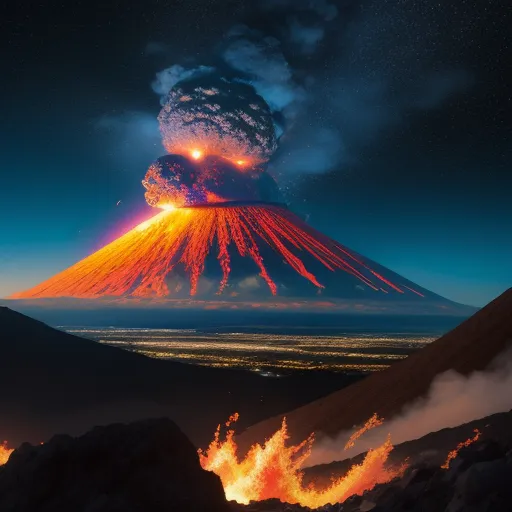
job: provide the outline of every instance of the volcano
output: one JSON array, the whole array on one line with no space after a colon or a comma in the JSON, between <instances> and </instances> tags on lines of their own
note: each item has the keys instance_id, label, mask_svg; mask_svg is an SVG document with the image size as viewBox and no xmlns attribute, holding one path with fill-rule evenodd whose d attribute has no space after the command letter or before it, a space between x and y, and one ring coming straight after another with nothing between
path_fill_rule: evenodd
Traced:
<instances>
[{"instance_id":1,"label":"volcano","mask_svg":"<svg viewBox=\"0 0 512 512\"><path fill-rule=\"evenodd\" d=\"M201 75L175 83L164 101L158 119L164 147L169 152L152 163L142 181L148 205L163 210L155 216L71 267L29 290L16 294L10 298L22 299L72 297L82 299L113 298L147 298L213 301L252 307L259 307L262 302L282 306L312 304L317 307L337 305L341 309L389 311L382 303L393 304L399 311L458 314L469 314L468 308L447 300L413 283L347 248L310 227L280 203L281 197L278 184L268 169L267 163L277 148L277 137L271 108L252 86L228 78Z\"/></svg>"},{"instance_id":2,"label":"volcano","mask_svg":"<svg viewBox=\"0 0 512 512\"><path fill-rule=\"evenodd\" d=\"M399 301L423 301L446 307L453 303L420 287L391 271L352 251L309 226L281 204L231 202L181 208L163 211L69 268L33 288L11 297L21 299L59 297L94 298L105 297L137 297L222 299L235 300L254 299L263 300L278 296L308 300L343 299Z\"/></svg>"}]
</instances>

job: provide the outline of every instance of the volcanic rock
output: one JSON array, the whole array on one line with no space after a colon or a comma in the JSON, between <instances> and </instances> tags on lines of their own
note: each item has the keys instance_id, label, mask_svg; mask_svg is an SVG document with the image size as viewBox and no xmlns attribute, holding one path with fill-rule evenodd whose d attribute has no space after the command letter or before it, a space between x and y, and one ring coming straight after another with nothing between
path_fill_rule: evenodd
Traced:
<instances>
[{"instance_id":1,"label":"volcanic rock","mask_svg":"<svg viewBox=\"0 0 512 512\"><path fill-rule=\"evenodd\" d=\"M483 430L482 440L462 449L452 462L448 470L442 469L440 459L433 459L429 462L412 463L403 476L388 483L378 485L361 496L352 496L340 504L327 505L315 510L326 512L502 512L511 511L512 491L510 484L512 480L512 432L510 428L512 424L512 412L497 414L478 420L478 425ZM433 452L438 452L444 460L449 450L445 443L448 439L455 446L454 439L464 439L470 429L475 427L476 421L469 424L431 434L420 439L397 446L396 450L403 455L409 454L414 461L414 452L419 450L428 443ZM266 512L305 511L311 510L297 505L290 505L273 500L246 505L231 504L233 512ZM358 458L348 461L347 467L359 462ZM306 480L310 480L311 470L306 470ZM334 475L340 475L341 471L335 471Z\"/></svg>"},{"instance_id":2,"label":"volcanic rock","mask_svg":"<svg viewBox=\"0 0 512 512\"><path fill-rule=\"evenodd\" d=\"M449 370L453 370L463 375L484 369L500 354L509 347L512 341L512 288L500 296L457 327L423 349L396 363L386 370L374 374L350 386L286 414L287 422L292 442L298 442L311 434L333 436L342 431L352 429L354 425L361 425L375 413L389 420L407 404L426 394L434 378L438 375ZM242 450L247 448L255 442L261 442L279 428L283 416L277 416L250 427L247 431L238 436L238 443Z\"/></svg>"},{"instance_id":3,"label":"volcanic rock","mask_svg":"<svg viewBox=\"0 0 512 512\"><path fill-rule=\"evenodd\" d=\"M129 425L116 424L105 427L98 427L81 437L57 436L42 446L23 445L12 454L7 464L0 469L0 511L5 512L52 512L56 511L133 512L168 512L172 510L183 512L227 512L229 508L219 479L216 475L201 468L195 447L172 421L165 419L140 421Z\"/></svg>"},{"instance_id":4,"label":"volcanic rock","mask_svg":"<svg viewBox=\"0 0 512 512\"><path fill-rule=\"evenodd\" d=\"M247 505L242 505L235 502L231 502L231 511L234 512L303 512L308 511L311 509L295 504L284 503L277 499L268 499L258 502L254 501Z\"/></svg>"},{"instance_id":5,"label":"volcanic rock","mask_svg":"<svg viewBox=\"0 0 512 512\"><path fill-rule=\"evenodd\" d=\"M494 460L483 462L474 462L469 465L455 465L448 471L442 469L438 466L422 470L410 469L408 473L417 471L417 475L422 471L424 478L419 485L415 478L410 479L406 485L400 486L401 482L394 482L390 484L380 485L371 491L365 493L364 498L373 500L376 504L375 512L399 512L407 510L415 512L482 512L486 511L503 512L510 510L510 504L512 497L512 490L509 485L512 478L512 459L505 446L500 446L500 457ZM462 450L459 456L468 461L478 459L479 445L475 444ZM349 512L359 510L346 507L344 511Z\"/></svg>"}]
</instances>

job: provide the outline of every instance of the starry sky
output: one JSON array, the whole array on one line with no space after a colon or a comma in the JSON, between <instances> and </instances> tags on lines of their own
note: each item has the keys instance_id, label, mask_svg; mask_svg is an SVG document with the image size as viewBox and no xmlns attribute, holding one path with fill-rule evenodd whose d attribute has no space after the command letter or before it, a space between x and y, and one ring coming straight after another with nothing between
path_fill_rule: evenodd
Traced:
<instances>
[{"instance_id":1,"label":"starry sky","mask_svg":"<svg viewBox=\"0 0 512 512\"><path fill-rule=\"evenodd\" d=\"M151 214L140 182L151 160L164 154L156 121L163 81L176 71L208 66L225 72L226 68L243 70L275 111L276 124L282 132L280 147L269 164L291 208L333 238L431 290L459 302L481 306L512 285L512 120L510 12L505 0L442 2L422 0L250 0L40 1L11 2L2 15L1 145L0 158L0 297L38 283L95 250ZM262 52L248 56L229 45L231 34L239 34Z\"/></svg>"}]
</instances>

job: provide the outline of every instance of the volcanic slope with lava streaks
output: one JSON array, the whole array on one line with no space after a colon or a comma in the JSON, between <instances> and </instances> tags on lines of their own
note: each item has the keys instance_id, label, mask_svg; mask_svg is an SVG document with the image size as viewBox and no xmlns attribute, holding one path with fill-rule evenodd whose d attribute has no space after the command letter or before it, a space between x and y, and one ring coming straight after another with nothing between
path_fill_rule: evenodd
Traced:
<instances>
[{"instance_id":1,"label":"volcanic slope with lava streaks","mask_svg":"<svg viewBox=\"0 0 512 512\"><path fill-rule=\"evenodd\" d=\"M243 296L263 298L278 294L290 297L304 297L359 298L416 300L441 298L355 253L310 227L283 206L270 204L220 204L163 211L69 268L33 288L11 297L19 299L53 297L99 298L104 296L147 297L214 297L219 295L235 299Z\"/></svg>"}]
</instances>

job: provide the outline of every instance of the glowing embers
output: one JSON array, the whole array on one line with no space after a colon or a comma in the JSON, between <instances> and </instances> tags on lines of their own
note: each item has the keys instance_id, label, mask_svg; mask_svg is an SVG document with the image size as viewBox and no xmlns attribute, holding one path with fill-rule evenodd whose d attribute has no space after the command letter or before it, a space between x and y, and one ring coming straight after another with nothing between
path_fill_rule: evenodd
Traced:
<instances>
[{"instance_id":1,"label":"glowing embers","mask_svg":"<svg viewBox=\"0 0 512 512\"><path fill-rule=\"evenodd\" d=\"M7 446L7 442L5 441L2 443L0 443L0 466L4 465L8 460L11 454L14 450L15 449L9 449Z\"/></svg>"},{"instance_id":2,"label":"glowing embers","mask_svg":"<svg viewBox=\"0 0 512 512\"><path fill-rule=\"evenodd\" d=\"M242 460L238 460L236 443L233 430L228 430L224 440L220 440L220 425L213 440L205 452L199 451L200 461L203 468L216 473L221 479L227 499L247 504L252 500L257 501L273 498L277 498L284 502L315 508L330 504L342 502L352 495L360 495L380 483L388 482L396 477L401 476L406 469L405 465L395 468L386 467L386 463L393 447L388 437L384 444L368 452L361 464L353 465L345 475L334 479L327 489L317 489L313 486L304 486L301 469L310 455L314 439L313 435L298 445L292 446L285 445L288 437L285 419L281 427L263 446L254 444ZM239 417L236 413L226 424L227 429ZM368 423L362 428L369 430Z\"/></svg>"},{"instance_id":3,"label":"glowing embers","mask_svg":"<svg viewBox=\"0 0 512 512\"><path fill-rule=\"evenodd\" d=\"M384 420L375 413L364 425L362 428L354 432L349 439L345 445L344 449L347 450L355 446L357 440L366 432L383 424Z\"/></svg>"},{"instance_id":4,"label":"glowing embers","mask_svg":"<svg viewBox=\"0 0 512 512\"><path fill-rule=\"evenodd\" d=\"M203 156L203 152L202 151L198 149L195 149L191 151L191 156L194 160L198 160Z\"/></svg>"},{"instance_id":5,"label":"glowing embers","mask_svg":"<svg viewBox=\"0 0 512 512\"><path fill-rule=\"evenodd\" d=\"M377 275L347 249L310 228L286 209L270 205L208 206L196 208L177 208L162 212L66 270L30 290L17 294L12 298L67 297L93 298L108 296L155 297L206 295L226 292L231 297L256 283L264 291L265 286L273 295L278 293L282 271L320 291L327 283L317 277L317 270L334 276L335 272L352 275L354 284L361 283L377 291L384 285L398 291L402 290L383 277L380 283L375 279ZM249 268L251 278L232 282L233 264L237 265L235 270L240 274L239 266ZM207 257L211 254L209 268L212 273L204 277L200 288L200 279L204 273Z\"/></svg>"},{"instance_id":6,"label":"glowing embers","mask_svg":"<svg viewBox=\"0 0 512 512\"><path fill-rule=\"evenodd\" d=\"M448 470L450 466L452 460L456 458L461 449L469 446L479 440L481 433L478 429L475 429L474 432L475 435L471 438L470 438L463 442L459 443L455 449L449 452L446 460L440 468Z\"/></svg>"},{"instance_id":7,"label":"glowing embers","mask_svg":"<svg viewBox=\"0 0 512 512\"><path fill-rule=\"evenodd\" d=\"M200 149L194 149L186 156L174 154L161 157L151 164L142 182L146 190L145 197L147 202L150 206L162 208L166 205L181 206L191 206L200 204L217 203L221 201L277 201L279 194L277 185L271 176L261 168L250 165L250 161L245 159L233 161L225 158L206 154Z\"/></svg>"}]
</instances>

